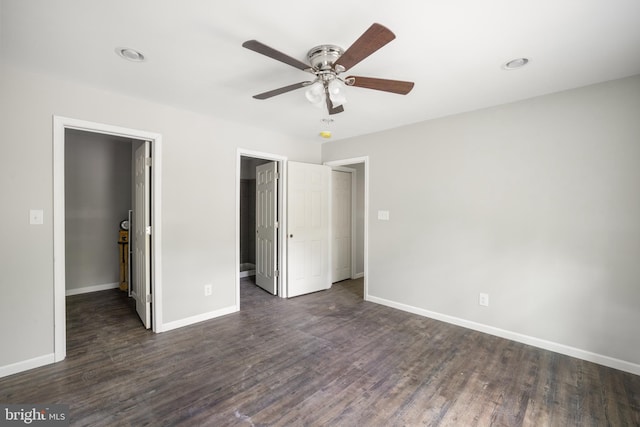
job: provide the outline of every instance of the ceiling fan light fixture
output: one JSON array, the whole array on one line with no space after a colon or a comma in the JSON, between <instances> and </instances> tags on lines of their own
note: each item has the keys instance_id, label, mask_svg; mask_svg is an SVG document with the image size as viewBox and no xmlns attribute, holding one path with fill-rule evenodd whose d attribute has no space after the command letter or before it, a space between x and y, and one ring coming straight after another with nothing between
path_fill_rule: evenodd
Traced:
<instances>
[{"instance_id":1,"label":"ceiling fan light fixture","mask_svg":"<svg viewBox=\"0 0 640 427\"><path fill-rule=\"evenodd\" d=\"M335 78L328 83L328 90L331 101L334 108L346 103L347 101L345 94L346 89L346 85L340 80Z\"/></svg>"},{"instance_id":2,"label":"ceiling fan light fixture","mask_svg":"<svg viewBox=\"0 0 640 427\"><path fill-rule=\"evenodd\" d=\"M325 100L325 92L323 83L319 81L316 81L308 87L305 92L305 96L309 102L313 104L318 107L323 107Z\"/></svg>"}]
</instances>

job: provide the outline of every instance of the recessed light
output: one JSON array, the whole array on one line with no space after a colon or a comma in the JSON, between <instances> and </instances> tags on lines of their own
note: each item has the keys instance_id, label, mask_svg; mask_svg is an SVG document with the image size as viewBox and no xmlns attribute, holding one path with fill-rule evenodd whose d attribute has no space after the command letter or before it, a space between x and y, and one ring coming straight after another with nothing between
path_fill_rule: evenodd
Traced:
<instances>
[{"instance_id":1,"label":"recessed light","mask_svg":"<svg viewBox=\"0 0 640 427\"><path fill-rule=\"evenodd\" d=\"M120 47L115 50L118 55L123 58L130 61L135 62L143 62L145 59L144 55L140 52L134 49L128 48Z\"/></svg>"},{"instance_id":2,"label":"recessed light","mask_svg":"<svg viewBox=\"0 0 640 427\"><path fill-rule=\"evenodd\" d=\"M502 68L506 70L513 70L521 68L527 65L527 64L531 61L527 58L521 57L523 58L519 58L511 60L503 64Z\"/></svg>"}]
</instances>

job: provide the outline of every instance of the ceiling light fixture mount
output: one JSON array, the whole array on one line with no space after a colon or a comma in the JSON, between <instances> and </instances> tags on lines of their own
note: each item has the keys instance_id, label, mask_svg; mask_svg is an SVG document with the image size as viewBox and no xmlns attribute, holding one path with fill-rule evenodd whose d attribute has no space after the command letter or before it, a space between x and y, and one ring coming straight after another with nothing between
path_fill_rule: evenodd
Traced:
<instances>
[{"instance_id":1,"label":"ceiling light fixture mount","mask_svg":"<svg viewBox=\"0 0 640 427\"><path fill-rule=\"evenodd\" d=\"M528 58L522 57L521 58L517 58L509 61L503 64L502 67L505 70L514 70L522 68L527 65L530 61Z\"/></svg>"},{"instance_id":2,"label":"ceiling light fixture mount","mask_svg":"<svg viewBox=\"0 0 640 427\"><path fill-rule=\"evenodd\" d=\"M119 56L127 60L134 62L141 62L145 61L145 56L140 52L134 49L130 48L123 47L119 47L114 50Z\"/></svg>"}]
</instances>

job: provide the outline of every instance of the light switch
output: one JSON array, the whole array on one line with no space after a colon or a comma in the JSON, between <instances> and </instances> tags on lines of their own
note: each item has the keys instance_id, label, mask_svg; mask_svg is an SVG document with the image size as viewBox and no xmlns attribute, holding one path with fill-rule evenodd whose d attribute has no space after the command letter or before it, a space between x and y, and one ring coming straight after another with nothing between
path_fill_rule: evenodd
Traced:
<instances>
[{"instance_id":1,"label":"light switch","mask_svg":"<svg viewBox=\"0 0 640 427\"><path fill-rule=\"evenodd\" d=\"M42 225L43 223L44 213L43 215L43 210L32 209L29 214L30 222L31 225Z\"/></svg>"},{"instance_id":2,"label":"light switch","mask_svg":"<svg viewBox=\"0 0 640 427\"><path fill-rule=\"evenodd\" d=\"M389 211L378 210L378 219L380 220L384 220L388 221L389 219Z\"/></svg>"}]
</instances>

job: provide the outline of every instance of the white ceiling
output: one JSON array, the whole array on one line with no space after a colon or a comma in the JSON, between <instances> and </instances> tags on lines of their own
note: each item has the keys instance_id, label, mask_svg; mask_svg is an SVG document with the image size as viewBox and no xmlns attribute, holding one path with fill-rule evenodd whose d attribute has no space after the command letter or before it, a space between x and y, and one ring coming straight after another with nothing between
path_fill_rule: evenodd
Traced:
<instances>
[{"instance_id":1,"label":"white ceiling","mask_svg":"<svg viewBox=\"0 0 640 427\"><path fill-rule=\"evenodd\" d=\"M306 63L306 51L319 44L336 44L346 49L375 21L394 31L396 39L351 69L349 74L414 81L416 87L406 96L359 88L348 88L345 112L333 117L333 140L361 135L425 120L496 105L640 73L640 0L425 0L311 1L291 0L253 1L175 0L0 0L0 59L5 62L125 94L282 132L304 141L317 141L325 112L308 104L301 89L266 100L254 100L252 95L309 79L309 74L241 47L242 42L253 38ZM148 60L142 63L128 62L115 55L115 47L131 47L144 53ZM530 65L514 72L501 69L502 63L518 57L530 57Z\"/></svg>"}]
</instances>

